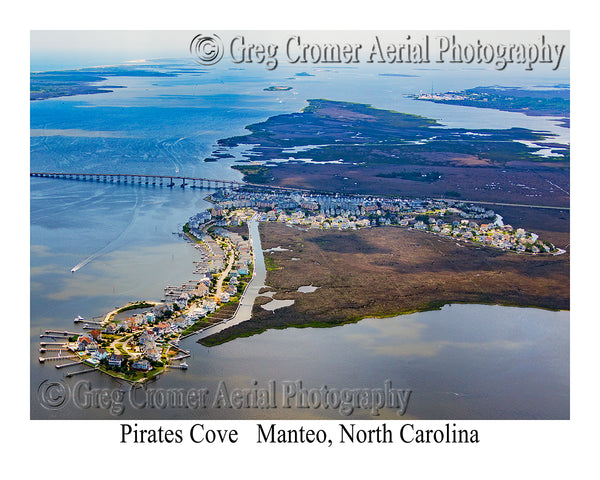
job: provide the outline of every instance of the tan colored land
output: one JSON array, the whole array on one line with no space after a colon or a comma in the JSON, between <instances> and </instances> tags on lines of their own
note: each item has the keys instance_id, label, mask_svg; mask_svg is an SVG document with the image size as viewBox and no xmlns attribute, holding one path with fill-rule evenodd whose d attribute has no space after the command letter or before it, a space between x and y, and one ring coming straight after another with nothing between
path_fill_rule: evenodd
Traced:
<instances>
[{"instance_id":1,"label":"tan colored land","mask_svg":"<svg viewBox=\"0 0 600 480\"><path fill-rule=\"evenodd\" d=\"M280 246L289 250L264 254L268 269L266 284L276 291L275 299L294 299L294 305L270 312L261 308L260 304L270 300L265 297L258 297L251 320L202 340L207 345L219 343L236 337L260 332L270 328L283 328L287 326L327 326L358 320L371 316L389 316L401 313L435 308L447 303L467 302L539 307L553 309L569 309L569 253L557 256L547 255L525 255L477 246L423 232L394 227L369 228L352 231L301 230L278 223L265 223L260 225L262 248L267 249ZM312 285L320 287L313 293L301 293L296 290L302 285Z\"/></svg>"}]
</instances>

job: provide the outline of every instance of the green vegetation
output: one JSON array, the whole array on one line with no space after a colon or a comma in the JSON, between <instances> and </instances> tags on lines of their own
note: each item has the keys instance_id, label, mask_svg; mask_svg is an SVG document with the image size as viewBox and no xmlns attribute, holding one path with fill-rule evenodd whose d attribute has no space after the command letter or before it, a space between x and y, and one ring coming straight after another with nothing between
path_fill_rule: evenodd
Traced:
<instances>
[{"instance_id":1,"label":"green vegetation","mask_svg":"<svg viewBox=\"0 0 600 480\"><path fill-rule=\"evenodd\" d=\"M529 115L558 116L568 118L570 114L570 89L566 88L532 90L517 88L478 87L460 92L452 92L453 95L465 97L461 99L448 99L418 98L419 99L439 103L495 109L506 111L517 111Z\"/></svg>"},{"instance_id":2,"label":"green vegetation","mask_svg":"<svg viewBox=\"0 0 600 480\"><path fill-rule=\"evenodd\" d=\"M280 267L277 266L275 261L274 258L268 255L265 255L264 258L266 269L268 271L278 270Z\"/></svg>"},{"instance_id":3,"label":"green vegetation","mask_svg":"<svg viewBox=\"0 0 600 480\"><path fill-rule=\"evenodd\" d=\"M271 86L266 88L262 89L265 91L288 91L292 89L294 87L288 86Z\"/></svg>"},{"instance_id":4,"label":"green vegetation","mask_svg":"<svg viewBox=\"0 0 600 480\"><path fill-rule=\"evenodd\" d=\"M406 180L425 182L431 183L437 181L441 178L441 173L436 171L426 172L428 173L423 173L419 171L402 171L398 172L384 173L379 173L374 176L381 178L400 178Z\"/></svg>"},{"instance_id":5,"label":"green vegetation","mask_svg":"<svg viewBox=\"0 0 600 480\"><path fill-rule=\"evenodd\" d=\"M450 198L460 198L461 196L461 194L459 192L455 191L446 191L445 193L444 191L444 196Z\"/></svg>"},{"instance_id":6,"label":"green vegetation","mask_svg":"<svg viewBox=\"0 0 600 480\"><path fill-rule=\"evenodd\" d=\"M231 167L241 172L244 176L244 181L251 183L264 184L269 182L272 178L270 170L271 168L257 165L248 166L246 165L235 165Z\"/></svg>"},{"instance_id":7,"label":"green vegetation","mask_svg":"<svg viewBox=\"0 0 600 480\"><path fill-rule=\"evenodd\" d=\"M140 302L134 303L118 309L116 313L120 313L131 310L145 308L149 308L154 306L153 304L142 301Z\"/></svg>"},{"instance_id":8,"label":"green vegetation","mask_svg":"<svg viewBox=\"0 0 600 480\"><path fill-rule=\"evenodd\" d=\"M310 150L310 158L316 162L342 162L346 164L361 164L364 168L380 165L440 165L439 160L466 157L485 159L489 166L502 166L511 161L540 162L540 157L533 154L529 146L513 140L525 140L533 142L547 139L544 134L523 128L474 130L470 131L456 128L436 128L441 125L435 120L419 116L374 108L369 105L318 99L311 99L308 106L299 113L271 117L265 122L249 125L250 134L219 140L219 146L253 145L252 151L263 160L286 158L297 159L305 158L307 153L303 151L295 152L285 151L292 147L324 145ZM264 165L238 165L234 167L243 173L246 181L253 183L267 183L272 181L270 168L276 179L281 171L291 168L287 163L276 167L268 167ZM403 178L408 180L431 183L439 179L439 172L424 173L407 171L388 172L382 171L378 178ZM564 161L566 157L558 157L552 161Z\"/></svg>"},{"instance_id":9,"label":"green vegetation","mask_svg":"<svg viewBox=\"0 0 600 480\"><path fill-rule=\"evenodd\" d=\"M30 100L41 100L58 97L87 94L108 93L117 88L125 88L124 86L110 85L97 86L92 84L114 77L173 77L177 74L154 71L133 66L113 67L95 67L76 70L41 72L30 74Z\"/></svg>"}]
</instances>

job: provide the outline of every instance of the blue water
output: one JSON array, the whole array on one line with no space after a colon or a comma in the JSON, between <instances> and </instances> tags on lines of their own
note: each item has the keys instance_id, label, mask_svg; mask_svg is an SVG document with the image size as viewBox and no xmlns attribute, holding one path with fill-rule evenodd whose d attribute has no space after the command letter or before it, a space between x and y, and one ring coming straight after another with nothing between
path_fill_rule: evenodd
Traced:
<instances>
[{"instance_id":1,"label":"blue water","mask_svg":"<svg viewBox=\"0 0 600 480\"><path fill-rule=\"evenodd\" d=\"M187 60L155 66L161 70L191 68L177 77L111 78L104 83L127 86L112 93L58 98L31 103L31 170L185 175L221 179L241 179L240 173L230 168L234 161L202 162L215 148L217 139L243 134L245 126L278 114L300 111L311 97L370 103L377 107L434 117L448 126L471 128L506 128L516 126L554 132L568 141L568 129L559 128L554 120L504 112L440 105L408 99L404 95L430 90L433 82L437 91L496 84L540 84L548 79L480 71L464 72L415 71L419 77L383 77L372 71L349 69L312 69L313 77L294 77L294 73L308 68L280 68L271 73L259 68L243 70L201 69ZM465 314L452 317L447 310L409 317L408 322L422 321L425 337L435 336L440 346L428 355L389 356L389 352L405 342L405 330L373 335L370 329L402 324L406 319L372 320L339 329L272 332L207 350L191 340L186 341L193 354L188 372L173 371L153 383L160 388L214 386L220 378L235 386L247 387L251 379L293 380L304 376L313 385L327 384L378 387L387 378L394 378L404 386L414 386L418 400L412 416L430 418L568 418L568 314L523 309L516 324L514 312L503 309L495 312L494 323L481 324L481 310L465 310ZM206 191L42 179L31 179L31 411L34 418L113 418L102 409L82 410L72 407L57 411L44 410L36 400L37 386L46 379L63 379L63 372L37 362L40 332L47 328L72 329L74 316L94 317L128 301L141 299L160 300L164 286L190 280L196 251L174 234L193 213L208 207ZM267 413L219 410L198 412L145 410L125 413L131 418L258 417ZM98 374L69 379L70 385L84 378L103 388L117 388L121 383ZM298 418L305 416L336 416L330 411L278 411L270 414ZM481 337L463 344L453 337L471 335L473 326L482 329ZM291 85L294 89L284 92L263 92L269 85ZM412 348L430 348L415 337ZM518 334L506 340L505 325ZM447 392L468 393L470 398L454 396ZM529 354L540 360L530 363ZM82 265L74 274L70 269Z\"/></svg>"}]
</instances>

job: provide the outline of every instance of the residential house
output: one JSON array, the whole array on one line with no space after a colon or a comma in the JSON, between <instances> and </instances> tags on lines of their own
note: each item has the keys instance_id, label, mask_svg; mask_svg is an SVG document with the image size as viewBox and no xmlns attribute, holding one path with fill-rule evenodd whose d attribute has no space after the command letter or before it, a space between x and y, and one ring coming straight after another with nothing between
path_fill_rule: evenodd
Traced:
<instances>
[{"instance_id":1,"label":"residential house","mask_svg":"<svg viewBox=\"0 0 600 480\"><path fill-rule=\"evenodd\" d=\"M102 336L100 330L96 329L94 329L90 331L89 334L94 340L94 341L98 342L102 340Z\"/></svg>"},{"instance_id":2,"label":"residential house","mask_svg":"<svg viewBox=\"0 0 600 480\"><path fill-rule=\"evenodd\" d=\"M136 360L132 365L132 368L136 370L145 371L147 371L151 369L151 365L149 361L145 359L138 359L140 360Z\"/></svg>"},{"instance_id":3,"label":"residential house","mask_svg":"<svg viewBox=\"0 0 600 480\"><path fill-rule=\"evenodd\" d=\"M114 354L114 353L109 357L108 362L109 366L116 367L121 367L123 361L123 357L122 355Z\"/></svg>"}]
</instances>

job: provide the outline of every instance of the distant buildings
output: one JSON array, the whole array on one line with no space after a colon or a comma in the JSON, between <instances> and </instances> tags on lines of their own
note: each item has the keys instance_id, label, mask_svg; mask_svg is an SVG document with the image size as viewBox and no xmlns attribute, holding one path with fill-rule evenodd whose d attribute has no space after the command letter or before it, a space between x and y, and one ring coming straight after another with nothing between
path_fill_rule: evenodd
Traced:
<instances>
[{"instance_id":1,"label":"distant buildings","mask_svg":"<svg viewBox=\"0 0 600 480\"><path fill-rule=\"evenodd\" d=\"M513 230L512 226L503 224L502 218L493 211L477 205L455 200L444 200L389 198L355 195L252 191L245 189L220 192L214 196L218 206L213 209L213 216L217 214L221 225L236 224L239 219L254 216L260 222L278 222L309 229L335 229L344 230L378 226L396 225L420 230L521 253L553 253L558 251L554 245L539 240L538 236L521 228ZM443 96L459 98L450 93ZM236 234L227 233L231 240Z\"/></svg>"}]
</instances>

